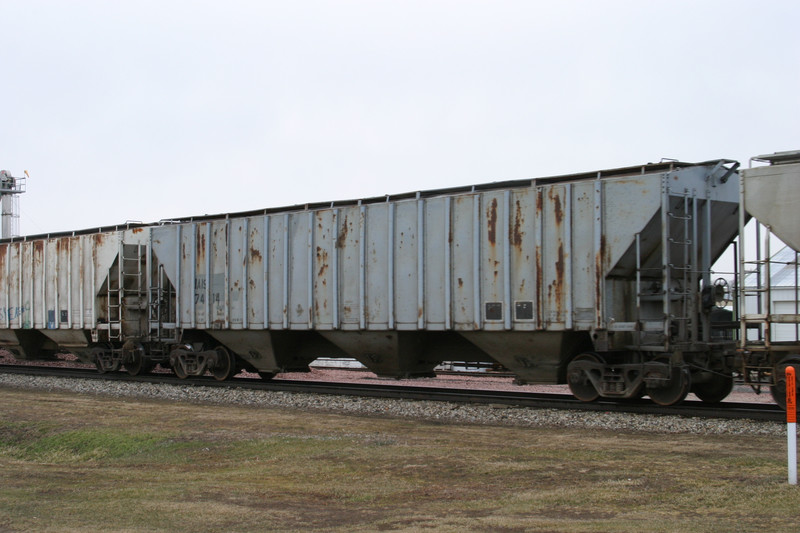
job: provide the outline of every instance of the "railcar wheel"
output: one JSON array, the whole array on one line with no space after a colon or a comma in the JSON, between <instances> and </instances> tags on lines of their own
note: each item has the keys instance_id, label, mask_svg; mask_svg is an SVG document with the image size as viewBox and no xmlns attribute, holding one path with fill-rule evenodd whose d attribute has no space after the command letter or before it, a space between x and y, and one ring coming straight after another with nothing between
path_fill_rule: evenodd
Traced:
<instances>
[{"instance_id":1,"label":"railcar wheel","mask_svg":"<svg viewBox=\"0 0 800 533\"><path fill-rule=\"evenodd\" d=\"M189 376L184 366L184 364L179 358L174 361L173 370L176 376L180 379L185 379Z\"/></svg>"},{"instance_id":2,"label":"railcar wheel","mask_svg":"<svg viewBox=\"0 0 800 533\"><path fill-rule=\"evenodd\" d=\"M125 363L124 366L129 375L134 376L145 374L152 369L152 365L146 358L144 352L144 348L140 345L131 348L129 354L125 354L130 361Z\"/></svg>"},{"instance_id":3,"label":"railcar wheel","mask_svg":"<svg viewBox=\"0 0 800 533\"><path fill-rule=\"evenodd\" d=\"M98 373L103 374L119 370L121 363L119 358L115 358L113 352L113 347L110 345L96 345L91 352L91 356L95 364Z\"/></svg>"},{"instance_id":4,"label":"railcar wheel","mask_svg":"<svg viewBox=\"0 0 800 533\"><path fill-rule=\"evenodd\" d=\"M663 406L668 406L677 404L684 400L688 394L691 387L691 378L689 372L684 366L672 365L670 379L668 385L661 387L647 387L647 394L653 402ZM655 360L670 365L669 358L659 358Z\"/></svg>"},{"instance_id":5,"label":"railcar wheel","mask_svg":"<svg viewBox=\"0 0 800 533\"><path fill-rule=\"evenodd\" d=\"M236 372L235 356L222 346L217 346L215 350L217 354L217 364L210 370L215 379L219 381L223 381L232 377Z\"/></svg>"},{"instance_id":6,"label":"railcar wheel","mask_svg":"<svg viewBox=\"0 0 800 533\"><path fill-rule=\"evenodd\" d=\"M569 363L567 370L567 380L571 393L578 399L584 402L591 402L596 400L600 395L585 370L577 367L574 363L584 361L594 363L603 364L604 362L598 354L586 352L577 356Z\"/></svg>"},{"instance_id":7,"label":"railcar wheel","mask_svg":"<svg viewBox=\"0 0 800 533\"><path fill-rule=\"evenodd\" d=\"M776 404L785 410L786 408L786 382L785 371L786 367L790 365L795 367L796 373L796 387L800 390L800 355L789 355L782 359L774 368L774 380L775 384L770 386L770 391Z\"/></svg>"},{"instance_id":8,"label":"railcar wheel","mask_svg":"<svg viewBox=\"0 0 800 533\"><path fill-rule=\"evenodd\" d=\"M106 348L99 346L97 346L91 349L91 358L94 363L99 374L105 374L106 370L102 362L102 359L105 354Z\"/></svg>"},{"instance_id":9,"label":"railcar wheel","mask_svg":"<svg viewBox=\"0 0 800 533\"><path fill-rule=\"evenodd\" d=\"M732 390L733 386L733 377L715 373L709 381L693 384L691 390L700 400L706 403L718 403L728 396Z\"/></svg>"}]
</instances>

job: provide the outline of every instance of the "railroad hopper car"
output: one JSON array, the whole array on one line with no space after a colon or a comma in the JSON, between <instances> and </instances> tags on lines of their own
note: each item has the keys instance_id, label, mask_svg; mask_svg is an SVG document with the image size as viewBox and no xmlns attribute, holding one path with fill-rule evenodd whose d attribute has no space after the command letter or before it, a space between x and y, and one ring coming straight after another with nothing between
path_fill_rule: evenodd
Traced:
<instances>
[{"instance_id":1,"label":"railroad hopper car","mask_svg":"<svg viewBox=\"0 0 800 533\"><path fill-rule=\"evenodd\" d=\"M718 401L729 393L738 362L735 342L721 326L735 319L715 306L723 288L715 283L710 267L740 231L740 174L734 161L718 160L698 164L670 162L566 176L530 179L359 200L181 219L0 241L1 345L23 358L47 358L59 351L71 351L103 372L124 368L131 374L144 373L158 363L182 377L210 373L223 380L245 367L268 378L280 372L306 369L316 357L354 357L378 375L400 378L430 375L437 364L450 360L496 362L513 371L521 383L567 383L578 398L589 401L598 397L629 398L646 394L661 405L680 402L691 388L702 400Z\"/></svg>"},{"instance_id":2,"label":"railroad hopper car","mask_svg":"<svg viewBox=\"0 0 800 533\"><path fill-rule=\"evenodd\" d=\"M800 158L800 151L788 151L758 156L750 160L767 164L742 170L741 191L740 234L738 238L738 273L735 308L738 315L738 374L758 391L767 383L776 403L786 408L786 390L785 367L794 365L798 379L795 387L800 387L800 276ZM754 232L744 231L748 214L757 220ZM774 254L772 248L779 241L788 246Z\"/></svg>"}]
</instances>

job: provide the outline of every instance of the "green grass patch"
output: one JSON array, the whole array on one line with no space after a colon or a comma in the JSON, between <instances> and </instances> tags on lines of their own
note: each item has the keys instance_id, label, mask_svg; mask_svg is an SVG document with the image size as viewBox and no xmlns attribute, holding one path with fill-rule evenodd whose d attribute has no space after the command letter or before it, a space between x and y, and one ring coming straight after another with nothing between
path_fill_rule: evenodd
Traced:
<instances>
[{"instance_id":1,"label":"green grass patch","mask_svg":"<svg viewBox=\"0 0 800 533\"><path fill-rule=\"evenodd\" d=\"M0 421L0 458L40 463L71 464L96 461L139 462L157 463L162 462L176 462L177 458L182 457L187 461L191 461L191 455L199 452L206 443L200 442L184 442L173 438L169 435L159 435L127 429L115 428L97 428L63 429L52 423L45 424L37 422L12 422Z\"/></svg>"},{"instance_id":2,"label":"green grass patch","mask_svg":"<svg viewBox=\"0 0 800 533\"><path fill-rule=\"evenodd\" d=\"M140 456L146 456L162 443L159 439L149 435L129 434L117 430L97 429L82 429L57 433L23 440L8 450L13 458L31 461L60 463L107 460L115 460Z\"/></svg>"}]
</instances>

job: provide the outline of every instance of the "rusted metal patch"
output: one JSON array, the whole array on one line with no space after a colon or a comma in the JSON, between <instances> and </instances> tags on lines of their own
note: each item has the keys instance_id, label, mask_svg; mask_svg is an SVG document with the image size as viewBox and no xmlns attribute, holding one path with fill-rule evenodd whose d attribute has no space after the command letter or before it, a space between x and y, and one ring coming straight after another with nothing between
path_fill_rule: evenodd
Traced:
<instances>
[{"instance_id":1,"label":"rusted metal patch","mask_svg":"<svg viewBox=\"0 0 800 533\"><path fill-rule=\"evenodd\" d=\"M488 230L488 238L489 242L493 247L496 243L496 235L497 217L498 219L497 210L498 204L497 199L492 199L490 206L487 210Z\"/></svg>"},{"instance_id":2,"label":"rusted metal patch","mask_svg":"<svg viewBox=\"0 0 800 533\"><path fill-rule=\"evenodd\" d=\"M601 234L600 244L600 248L595 255L595 305L596 317L599 319L602 315L602 286L604 282L603 266L604 266L605 249L606 243L604 234Z\"/></svg>"},{"instance_id":3,"label":"rusted metal patch","mask_svg":"<svg viewBox=\"0 0 800 533\"><path fill-rule=\"evenodd\" d=\"M345 214L336 242L336 246L339 250L345 248L346 244L347 236L350 228L349 227L348 218Z\"/></svg>"},{"instance_id":4,"label":"rusted metal patch","mask_svg":"<svg viewBox=\"0 0 800 533\"><path fill-rule=\"evenodd\" d=\"M537 243L535 246L535 268L536 320L539 328L544 330L544 308L543 297L544 279L542 250L542 246L540 242L541 238L537 238ZM541 226L543 218L543 211L544 205L543 190L538 187L536 197L536 210L535 219L538 225L537 232L542 232Z\"/></svg>"},{"instance_id":5,"label":"rusted metal patch","mask_svg":"<svg viewBox=\"0 0 800 533\"><path fill-rule=\"evenodd\" d=\"M34 250L33 261L35 266L39 266L43 264L44 258L44 253L45 241L41 240L37 240L33 242L33 252ZM38 277L34 275L34 278Z\"/></svg>"},{"instance_id":6,"label":"rusted metal patch","mask_svg":"<svg viewBox=\"0 0 800 533\"><path fill-rule=\"evenodd\" d=\"M562 309L564 301L564 272L565 268L564 249L563 241L559 241L557 256L557 259L555 263L556 273L556 278L554 282L551 286L551 304L554 302L556 306L556 313L560 320L562 316ZM554 290L555 294L552 294Z\"/></svg>"},{"instance_id":7,"label":"rusted metal patch","mask_svg":"<svg viewBox=\"0 0 800 533\"><path fill-rule=\"evenodd\" d=\"M521 203L518 198L515 203L515 209L514 222L510 230L509 238L513 246L521 248L523 237L525 233L522 229L524 226L524 220Z\"/></svg>"},{"instance_id":8,"label":"rusted metal patch","mask_svg":"<svg viewBox=\"0 0 800 533\"><path fill-rule=\"evenodd\" d=\"M316 252L316 259L319 266L319 269L316 275L321 278L324 277L325 273L329 266L328 263L328 251L317 245Z\"/></svg>"},{"instance_id":9,"label":"rusted metal patch","mask_svg":"<svg viewBox=\"0 0 800 533\"><path fill-rule=\"evenodd\" d=\"M561 199L559 195L554 192L556 187L550 187L548 191L548 198L552 201L553 205L555 222L559 226L562 224L564 216L561 204Z\"/></svg>"}]
</instances>

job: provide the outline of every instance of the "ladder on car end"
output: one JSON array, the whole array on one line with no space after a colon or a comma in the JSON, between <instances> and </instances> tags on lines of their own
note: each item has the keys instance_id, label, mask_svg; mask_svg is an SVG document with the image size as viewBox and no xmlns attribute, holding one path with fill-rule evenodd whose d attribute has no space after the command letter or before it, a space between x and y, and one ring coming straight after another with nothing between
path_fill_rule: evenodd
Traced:
<instances>
[{"instance_id":1,"label":"ladder on car end","mask_svg":"<svg viewBox=\"0 0 800 533\"><path fill-rule=\"evenodd\" d=\"M141 310L142 299L145 295L144 286L145 265L142 244L130 245L121 243L117 262L109 270L107 288L107 301L108 335L109 341L121 340L123 332L123 322L129 318L126 314L126 309Z\"/></svg>"}]
</instances>

